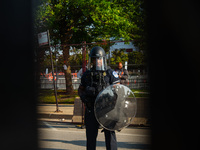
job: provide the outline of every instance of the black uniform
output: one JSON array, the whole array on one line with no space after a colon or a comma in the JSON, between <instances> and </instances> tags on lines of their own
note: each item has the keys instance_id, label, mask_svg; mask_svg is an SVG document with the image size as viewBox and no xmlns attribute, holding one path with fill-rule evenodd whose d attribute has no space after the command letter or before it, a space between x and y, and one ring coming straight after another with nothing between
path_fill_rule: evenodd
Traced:
<instances>
[{"instance_id":1,"label":"black uniform","mask_svg":"<svg viewBox=\"0 0 200 150\"><path fill-rule=\"evenodd\" d=\"M91 69L92 70L87 70L83 75L81 79L81 86L84 90L85 91L80 94L81 99L84 103L86 105L85 118L86 131L87 143L87 150L95 150L96 148L96 140L98 133L99 124L95 117L94 110L94 103L96 98L100 91L101 91L105 88L111 84L119 83L120 81L116 72L111 69L109 69L105 71L98 71ZM105 140L106 144L106 149L109 150L117 150L117 144L115 132L104 129Z\"/></svg>"}]
</instances>

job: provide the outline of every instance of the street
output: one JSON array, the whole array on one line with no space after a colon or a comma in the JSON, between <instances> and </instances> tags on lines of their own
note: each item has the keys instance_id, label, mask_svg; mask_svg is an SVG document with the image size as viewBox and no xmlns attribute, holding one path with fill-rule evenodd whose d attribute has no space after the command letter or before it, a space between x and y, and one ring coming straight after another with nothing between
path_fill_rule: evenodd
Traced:
<instances>
[{"instance_id":1,"label":"street","mask_svg":"<svg viewBox=\"0 0 200 150\"><path fill-rule=\"evenodd\" d=\"M81 128L76 126L76 125L69 122L64 122L48 121L40 120L38 123L38 138L39 146L40 150L85 150L86 148L86 140L85 129L81 129ZM127 127L120 132L116 132L117 139L118 143L118 150L146 150L150 149L150 137L151 139L150 130L148 127ZM99 129L99 133L97 139L97 150L104 150L106 149L105 144L104 133L100 133L102 129Z\"/></svg>"}]
</instances>

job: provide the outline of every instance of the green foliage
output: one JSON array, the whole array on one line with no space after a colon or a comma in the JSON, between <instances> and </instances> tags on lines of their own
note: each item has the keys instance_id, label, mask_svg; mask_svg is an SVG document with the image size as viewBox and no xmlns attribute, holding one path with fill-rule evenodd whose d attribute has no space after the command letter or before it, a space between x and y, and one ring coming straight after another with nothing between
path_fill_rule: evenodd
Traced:
<instances>
[{"instance_id":1,"label":"green foliage","mask_svg":"<svg viewBox=\"0 0 200 150\"><path fill-rule=\"evenodd\" d=\"M83 41L91 42L89 41L97 41L103 39L109 40L107 39L111 37L122 38L126 40L137 39L141 39L143 34L144 26L144 17L143 0L115 0L111 1L105 0L49 0L43 0L39 6L35 13L35 24L38 32L40 32L49 29L51 36L54 40L64 38L70 43L80 43Z\"/></svg>"},{"instance_id":2,"label":"green foliage","mask_svg":"<svg viewBox=\"0 0 200 150\"><path fill-rule=\"evenodd\" d=\"M77 97L78 97L78 93L77 92L79 91L75 90L73 94L68 95L64 90L57 90L57 99L59 104L73 104L76 96ZM55 100L54 90L40 90L40 91L37 98L38 103L43 103L56 104L56 98Z\"/></svg>"},{"instance_id":3,"label":"green foliage","mask_svg":"<svg viewBox=\"0 0 200 150\"><path fill-rule=\"evenodd\" d=\"M110 60L111 65L114 65L120 62L122 62L124 65L125 61L128 61L128 54L125 54L123 49L119 49L121 50L116 50L112 52L112 58Z\"/></svg>"},{"instance_id":4,"label":"green foliage","mask_svg":"<svg viewBox=\"0 0 200 150\"><path fill-rule=\"evenodd\" d=\"M37 98L38 103L57 104L56 103L55 97L54 95L54 91L52 90L40 90L39 94ZM57 90L57 95L59 105L60 104L73 104L75 99L75 97L79 97L76 89L74 92L75 93L71 95L67 95L64 90ZM148 90L142 90L138 89L136 90L132 89L132 92L134 92L135 97L148 97L149 95L149 94Z\"/></svg>"},{"instance_id":5,"label":"green foliage","mask_svg":"<svg viewBox=\"0 0 200 150\"><path fill-rule=\"evenodd\" d=\"M141 52L135 51L128 54L128 63L131 64L140 64L138 65L143 64L144 64L144 59L145 61L144 56L145 55Z\"/></svg>"},{"instance_id":6,"label":"green foliage","mask_svg":"<svg viewBox=\"0 0 200 150\"><path fill-rule=\"evenodd\" d=\"M145 37L144 26L144 22L145 14L143 6L144 4L143 0L115 0L111 1L107 0L41 0L37 8L34 12L36 33L43 32L49 29L51 37L52 44L61 43L61 44L80 43L83 41L91 42L94 41L102 41L102 39L108 40L110 37L121 38L125 40L135 40L134 44L140 48L144 49L144 41ZM107 52L109 50L104 46Z\"/></svg>"},{"instance_id":7,"label":"green foliage","mask_svg":"<svg viewBox=\"0 0 200 150\"><path fill-rule=\"evenodd\" d=\"M77 54L70 56L70 62L71 66L82 65L82 54Z\"/></svg>"},{"instance_id":8,"label":"green foliage","mask_svg":"<svg viewBox=\"0 0 200 150\"><path fill-rule=\"evenodd\" d=\"M143 53L142 52L134 51L127 54L123 52L125 51L122 49L118 50L116 50L112 52L112 58L110 60L111 65L114 65L120 62L122 62L122 64L124 64L126 60L128 63L129 64L135 64L140 65L145 63L145 57Z\"/></svg>"}]
</instances>

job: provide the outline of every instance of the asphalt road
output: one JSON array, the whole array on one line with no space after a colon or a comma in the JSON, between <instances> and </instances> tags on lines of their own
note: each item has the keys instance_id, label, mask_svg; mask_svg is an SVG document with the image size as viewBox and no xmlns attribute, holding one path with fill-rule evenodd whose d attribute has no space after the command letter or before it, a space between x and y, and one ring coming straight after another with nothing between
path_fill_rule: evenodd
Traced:
<instances>
[{"instance_id":1,"label":"asphalt road","mask_svg":"<svg viewBox=\"0 0 200 150\"><path fill-rule=\"evenodd\" d=\"M73 124L65 122L60 122L44 121L40 120L38 123L38 134L39 146L40 150L85 150L86 148L86 140L85 129L82 129ZM150 139L151 137L149 128L133 127L127 127L120 132L116 132L117 139L118 143L118 150L149 150L150 148ZM97 139L97 150L105 150L105 142L104 135L105 134L101 133L101 129L99 129L99 133Z\"/></svg>"}]
</instances>

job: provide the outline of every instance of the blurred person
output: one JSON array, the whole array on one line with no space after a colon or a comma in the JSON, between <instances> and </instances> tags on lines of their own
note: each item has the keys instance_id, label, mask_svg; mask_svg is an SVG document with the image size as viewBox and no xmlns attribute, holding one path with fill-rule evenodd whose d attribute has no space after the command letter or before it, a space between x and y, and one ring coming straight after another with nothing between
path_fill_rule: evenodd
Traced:
<instances>
[{"instance_id":1,"label":"blurred person","mask_svg":"<svg viewBox=\"0 0 200 150\"><path fill-rule=\"evenodd\" d=\"M128 72L125 68L124 69L122 64L123 63L119 62L117 68L116 67L115 71L118 75L120 79L120 84L127 85L128 85L129 82L128 77L129 76Z\"/></svg>"},{"instance_id":2,"label":"blurred person","mask_svg":"<svg viewBox=\"0 0 200 150\"><path fill-rule=\"evenodd\" d=\"M83 74L82 68L78 71L77 76L79 78L81 78ZM86 62L86 71L88 67L88 65L87 67L88 61L87 59Z\"/></svg>"}]
</instances>

